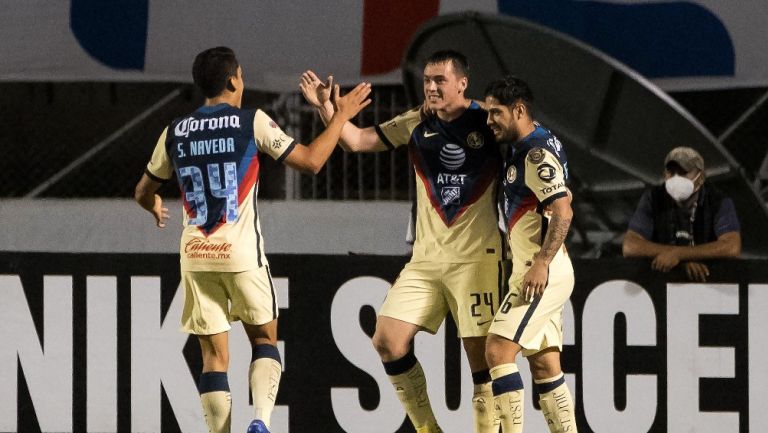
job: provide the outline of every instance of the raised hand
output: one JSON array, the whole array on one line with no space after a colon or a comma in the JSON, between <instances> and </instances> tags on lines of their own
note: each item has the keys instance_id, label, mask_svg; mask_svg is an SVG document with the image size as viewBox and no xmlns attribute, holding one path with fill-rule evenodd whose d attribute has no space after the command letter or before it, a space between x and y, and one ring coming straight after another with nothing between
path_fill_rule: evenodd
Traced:
<instances>
[{"instance_id":1,"label":"raised hand","mask_svg":"<svg viewBox=\"0 0 768 433\"><path fill-rule=\"evenodd\" d=\"M323 83L312 70L308 70L301 75L300 89L307 102L316 107L322 107L326 102L330 100L331 94L331 89L333 89L333 75L327 77L327 82Z\"/></svg>"},{"instance_id":2,"label":"raised hand","mask_svg":"<svg viewBox=\"0 0 768 433\"><path fill-rule=\"evenodd\" d=\"M358 85L344 96L340 96L340 87L337 85L334 86L331 100L333 103L336 114L340 116L345 120L349 120L358 114L364 108L372 102L368 97L371 91L371 84L363 82Z\"/></svg>"}]
</instances>

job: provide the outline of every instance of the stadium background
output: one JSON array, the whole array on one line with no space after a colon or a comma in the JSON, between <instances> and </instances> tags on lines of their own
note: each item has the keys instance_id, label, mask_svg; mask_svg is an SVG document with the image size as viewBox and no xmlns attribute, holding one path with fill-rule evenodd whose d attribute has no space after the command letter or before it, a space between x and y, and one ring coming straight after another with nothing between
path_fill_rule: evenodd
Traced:
<instances>
[{"instance_id":1,"label":"stadium background","mask_svg":"<svg viewBox=\"0 0 768 433\"><path fill-rule=\"evenodd\" d=\"M0 133L0 211L8 233L0 237L4 297L12 296L17 275L23 286L28 312L11 311L9 306L25 306L6 302L3 318L30 317L44 348L48 329L45 275L73 275L74 350L71 385L74 403L64 409L71 423L58 424L29 376L41 365L30 358L28 346L12 339L7 341L5 372L16 371L13 397L0 401L0 430L96 431L92 425L103 425L107 431L136 431L141 422L130 416L143 410L126 397L133 383L120 372L114 420L91 421L82 399L88 397L82 369L89 369L81 346L88 340L86 327L76 313L83 313L89 275L119 275L114 308L123 307L135 275L159 275L163 283L162 318L167 313L178 277L173 267L175 240L159 250L147 249L130 238L153 232L125 232L96 240L83 227L65 219L76 218L105 206L114 209L102 223L112 234L124 227L151 225L140 209L126 215L135 184L163 127L174 117L197 108L203 100L186 80L161 80L120 75L124 67L113 67L99 79L99 72L86 71L82 80L69 73L57 79L55 65L45 76L35 64L7 62L0 70L0 114L4 120ZM261 159L260 203L266 217L267 249L277 253L335 254L327 257L274 255L275 268L296 287L322 291L316 301L331 305L344 280L320 280L315 286L300 282L295 269L350 266L349 278L375 276L391 281L408 248L403 241L414 181L404 149L388 153L351 156L337 150L319 176L308 176L286 169L267 158ZM715 283L737 285L721 300L701 310L700 345L734 347L717 363L724 378L733 363L733 379L706 379L708 372L690 368L704 379L697 393L723 386L730 401L701 402L700 412L735 412L741 415L710 426L725 431L747 431L758 423L748 416L768 407L764 399L753 401L757 387L767 381L748 367L755 356L753 313L765 307L765 296L755 288L766 281L762 258L738 264L739 274L725 264L714 266ZM740 81L737 73L729 83L727 78L698 87L696 79L651 77L720 140L765 201L768 197L768 146L765 141L768 124L768 74ZM616 199L611 215L601 215L599 204L577 205L577 220L568 244L582 271L611 268L617 272L595 271L594 281L587 281L583 298L575 298L575 336L565 355L575 366L568 370L581 386L585 360L581 345L585 330L581 315L589 293L605 281L621 278L638 283L650 292L658 322L656 343L661 347L667 338L669 289L661 277L642 275L647 263L619 261L621 237L639 196L630 193ZM297 140L307 142L322 128L317 116L296 91L277 91L285 82L260 91L258 79L250 80L246 69L245 82L254 87L246 92L243 106L260 106ZM356 75L371 77L375 83L374 104L356 120L364 126L386 120L415 103L407 99L398 71L362 70L344 74L343 84L352 84ZM630 345L625 340L616 345L614 363L615 377L665 371L662 353L620 351ZM317 222L311 231L329 232L300 246L290 233L269 233L269 222L282 220L289 211L293 220ZM165 392L157 390L162 431L184 431L187 422ZM287 339L301 351L300 330L290 323L315 313L312 306L298 303L291 294L291 307L285 311ZM360 387L364 410L375 410L377 398L368 378L353 363L342 368L360 379L345 385ZM394 0L375 6L365 1L364 21L408 5ZM672 431L674 412L660 409L649 424L653 431ZM733 8L745 15L768 16L767 8L757 2L745 2ZM301 403L290 414L279 415L284 431L296 431ZM346 236L373 231L371 245L350 247ZM616 338L629 338L626 314L619 312L614 322ZM627 385L618 385L614 407L621 416L628 400ZM447 374L446 397L449 406L461 413L455 387ZM19 37L5 26L0 51L7 54ZM589 420L580 415L583 430L605 431L606 420ZM16 11L35 11L41 4L11 4L5 24ZM280 404L302 398L302 391L287 385ZM458 0L440 3L439 13L457 11L467 6ZM707 428L704 415L696 422L678 424L700 432ZM427 10L402 28L415 28L431 16ZM351 259L342 255L347 252L396 255ZM348 213L371 210L357 228ZM119 253L146 251L165 255L92 255L96 252ZM309 68L316 53L310 50L296 54ZM131 332L115 324L118 342L125 343ZM342 427L339 413L322 431L334 431ZM125 349L117 349L117 368L122 372L125 368ZM630 360L635 355L649 359L652 366L645 369ZM371 310L360 312L361 329L370 326ZM673 385L660 372L658 395ZM737 56L756 56L765 60L763 51L737 50ZM176 185L167 185L162 192L166 197L178 198ZM659 396L659 407L675 408L676 401ZM491 2L494 13L517 2ZM287 369L287 384L306 383ZM42 237L25 245L15 233ZM61 255L19 254L24 251L53 251ZM697 2L716 14L723 12L709 2ZM387 225L379 231L364 226L372 221ZM768 42L761 29L753 29L756 40ZM337 237L342 251L324 244ZM72 1L72 10L96 3ZM445 352L459 351L448 337ZM185 71L194 52L188 54L179 69ZM633 412L625 409L623 420L631 424ZM717 334L722 325L734 339ZM745 236L752 230L765 231L765 227L745 227ZM401 53L387 53L384 57L401 59ZM672 275L670 281L682 283L681 275ZM192 374L199 365L188 359ZM543 2L554 8L565 2ZM667 147L684 143L652 143ZM628 6L644 2L617 1ZM56 47L56 40L40 42ZM456 374L456 365L444 369ZM398 431L410 431L406 422ZM324 229L323 222L338 221ZM331 357L329 368L339 359Z\"/></svg>"}]
</instances>

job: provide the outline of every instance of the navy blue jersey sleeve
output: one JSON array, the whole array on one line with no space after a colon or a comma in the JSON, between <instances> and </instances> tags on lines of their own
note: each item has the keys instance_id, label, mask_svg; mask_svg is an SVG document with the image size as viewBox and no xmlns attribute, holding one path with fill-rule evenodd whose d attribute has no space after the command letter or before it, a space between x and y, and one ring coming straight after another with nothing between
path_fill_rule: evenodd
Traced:
<instances>
[{"instance_id":1,"label":"navy blue jersey sleeve","mask_svg":"<svg viewBox=\"0 0 768 433\"><path fill-rule=\"evenodd\" d=\"M730 198L724 198L721 203L720 207L715 217L714 228L715 235L718 237L725 233L732 232L740 232L740 226L733 202Z\"/></svg>"},{"instance_id":2,"label":"navy blue jersey sleeve","mask_svg":"<svg viewBox=\"0 0 768 433\"><path fill-rule=\"evenodd\" d=\"M629 223L628 229L637 233L648 240L652 240L653 230L653 212L651 200L651 190L647 189L643 194L633 215Z\"/></svg>"}]
</instances>

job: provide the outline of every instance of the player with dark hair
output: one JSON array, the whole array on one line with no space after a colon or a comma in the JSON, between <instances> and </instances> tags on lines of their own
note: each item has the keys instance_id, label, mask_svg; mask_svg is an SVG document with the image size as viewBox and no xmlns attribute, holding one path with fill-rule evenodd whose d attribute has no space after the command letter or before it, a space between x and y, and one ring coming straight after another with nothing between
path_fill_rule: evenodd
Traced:
<instances>
[{"instance_id":1,"label":"player with dark hair","mask_svg":"<svg viewBox=\"0 0 768 433\"><path fill-rule=\"evenodd\" d=\"M341 133L341 144L347 151L362 152L384 151L407 145L416 174L416 236L412 257L390 289L379 312L373 342L397 395L417 432L440 432L428 398L424 374L412 348L413 339L418 331L436 332L449 311L453 316L466 351L475 386L473 396L475 431L479 433L498 433L498 421L494 419L490 377L484 355L486 333L503 293L505 284L504 242L499 230L496 194L502 164L501 154L486 122L487 112L463 95L468 85L469 66L465 57L456 51L438 51L428 58L424 67L423 84L426 109L415 108L375 127L359 128L348 122ZM318 108L324 120L330 119L334 111L329 99L332 76L325 84L310 70L302 75L301 88L307 100Z\"/></svg>"},{"instance_id":2,"label":"player with dark hair","mask_svg":"<svg viewBox=\"0 0 768 433\"><path fill-rule=\"evenodd\" d=\"M242 71L232 49L217 46L197 54L193 67L194 82L206 97L204 105L188 115L173 120L160 136L150 161L135 190L135 200L155 217L158 227L164 227L169 214L156 190L175 173L181 190L184 209L183 230L180 243L182 280L185 300L180 329L197 336L201 346L203 367L198 386L207 426L211 432L230 432L231 404L227 374L229 357L228 336L231 321L241 321L252 346L252 358L249 375L255 418L248 428L249 433L267 433L281 375L281 358L276 346L278 309L262 237L256 203L259 169L259 153L263 153L291 167L316 174L322 167L334 148L345 122L369 104L370 84L362 83L342 98L337 85L334 89L334 114L325 130L307 146L298 144L260 109L241 109L244 86Z\"/></svg>"},{"instance_id":3,"label":"player with dark hair","mask_svg":"<svg viewBox=\"0 0 768 433\"><path fill-rule=\"evenodd\" d=\"M523 417L523 384L515 360L520 351L527 357L539 397L539 402L551 432L577 432L573 402L560 366L560 352L562 348L562 310L574 287L573 267L563 243L570 227L572 217L571 198L566 186L568 175L567 157L561 143L551 132L534 121L531 114L533 95L527 83L517 77L510 76L489 85L485 93L485 105L488 112L488 123L497 141L509 145L505 158L504 195L504 209L513 264L508 293L490 327L486 347L486 356L493 382L492 386L496 410L504 433L522 433Z\"/></svg>"}]
</instances>

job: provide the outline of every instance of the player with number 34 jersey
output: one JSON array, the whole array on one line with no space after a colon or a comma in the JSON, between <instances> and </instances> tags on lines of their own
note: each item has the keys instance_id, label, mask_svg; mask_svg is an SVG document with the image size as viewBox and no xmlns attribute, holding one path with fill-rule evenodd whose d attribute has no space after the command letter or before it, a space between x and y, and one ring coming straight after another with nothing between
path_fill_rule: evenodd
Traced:
<instances>
[{"instance_id":1,"label":"player with number 34 jersey","mask_svg":"<svg viewBox=\"0 0 768 433\"><path fill-rule=\"evenodd\" d=\"M244 87L243 72L233 51L227 47L214 47L197 54L192 69L194 82L205 98L204 105L196 111L175 120L164 130L155 147L152 157L135 189L135 198L139 205L153 215L158 227L165 228L168 212L157 190L176 173L184 206L183 231L181 238L181 284L184 290L184 305L181 317L181 330L198 336L203 364L197 385L208 432L227 433L231 431L231 398L228 375L230 322L241 321L251 347L251 362L247 373L254 415L246 433L268 433L282 370L281 357L277 345L278 307L271 275L264 251L256 203L259 168L259 153L263 152L293 168L317 174L335 147L344 124L369 103L370 84L362 83L342 97L338 86L333 88L335 113L324 131L307 146L293 142L263 111L241 109Z\"/></svg>"},{"instance_id":2,"label":"player with number 34 jersey","mask_svg":"<svg viewBox=\"0 0 768 433\"><path fill-rule=\"evenodd\" d=\"M258 153L263 152L280 163L290 153L295 143L269 116L259 109L241 109L225 104L208 107L204 106L187 116L175 119L160 137L146 170L147 175L158 180L169 179L175 171L181 189L184 208L184 227L180 243L181 262L184 269L194 271L238 272L261 267L266 261L256 201L259 172Z\"/></svg>"}]
</instances>

